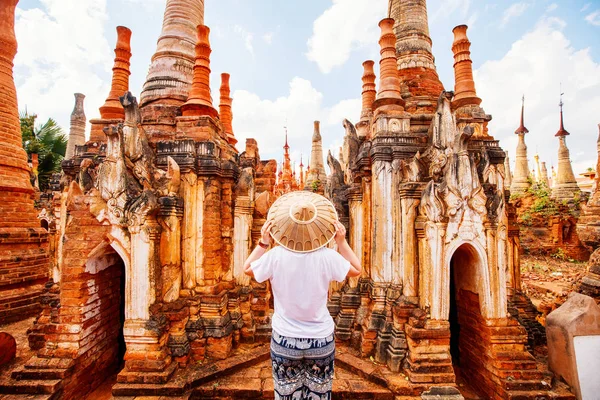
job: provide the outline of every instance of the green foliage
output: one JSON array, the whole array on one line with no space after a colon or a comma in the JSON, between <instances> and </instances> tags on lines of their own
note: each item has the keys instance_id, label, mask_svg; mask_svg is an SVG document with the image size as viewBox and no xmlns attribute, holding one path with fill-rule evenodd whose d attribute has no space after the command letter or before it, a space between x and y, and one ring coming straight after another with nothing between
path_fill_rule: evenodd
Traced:
<instances>
[{"instance_id":1,"label":"green foliage","mask_svg":"<svg viewBox=\"0 0 600 400\"><path fill-rule=\"evenodd\" d=\"M320 180L316 180L311 183L311 188L313 192L317 192L319 188L320 182L321 184Z\"/></svg>"},{"instance_id":2,"label":"green foliage","mask_svg":"<svg viewBox=\"0 0 600 400\"><path fill-rule=\"evenodd\" d=\"M520 216L521 222L523 225L530 226L532 225L532 216L530 212L526 211Z\"/></svg>"},{"instance_id":3,"label":"green foliage","mask_svg":"<svg viewBox=\"0 0 600 400\"><path fill-rule=\"evenodd\" d=\"M552 257L558 260L562 260L563 261L567 259L567 256L565 252L562 248L557 248L555 252L551 254L551 258Z\"/></svg>"},{"instance_id":4,"label":"green foliage","mask_svg":"<svg viewBox=\"0 0 600 400\"><path fill-rule=\"evenodd\" d=\"M40 190L44 191L48 187L49 181L53 173L60 172L61 164L66 152L67 142L67 138L58 124L51 117L42 125L35 125L37 114L20 113L20 122L23 146L28 155L37 154L39 163L38 170L38 177Z\"/></svg>"},{"instance_id":5,"label":"green foliage","mask_svg":"<svg viewBox=\"0 0 600 400\"><path fill-rule=\"evenodd\" d=\"M551 198L551 191L544 182L536 182L527 190L534 196L535 200L529 210L530 213L537 214L546 217L557 215L560 215L559 204L555 200Z\"/></svg>"},{"instance_id":6,"label":"green foliage","mask_svg":"<svg viewBox=\"0 0 600 400\"><path fill-rule=\"evenodd\" d=\"M512 201L520 199L523 197L523 193L519 193L515 192L516 193L511 193L510 198L509 200Z\"/></svg>"}]
</instances>

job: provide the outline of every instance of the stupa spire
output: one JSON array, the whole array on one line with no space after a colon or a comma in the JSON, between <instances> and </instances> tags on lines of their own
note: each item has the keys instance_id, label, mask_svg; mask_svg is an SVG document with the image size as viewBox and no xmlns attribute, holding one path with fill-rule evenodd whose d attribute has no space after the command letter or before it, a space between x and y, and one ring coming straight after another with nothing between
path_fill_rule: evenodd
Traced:
<instances>
[{"instance_id":1,"label":"stupa spire","mask_svg":"<svg viewBox=\"0 0 600 400\"><path fill-rule=\"evenodd\" d=\"M515 168L510 189L512 193L524 193L531 185L529 178L528 180L530 174L529 169L527 155L527 147L525 143L525 134L529 132L524 125L524 96L522 97L521 120L520 126L515 132L518 136L518 142L516 150Z\"/></svg>"},{"instance_id":2,"label":"stupa spire","mask_svg":"<svg viewBox=\"0 0 600 400\"><path fill-rule=\"evenodd\" d=\"M118 98L129 90L129 80L130 72L129 70L131 54L130 40L131 36L131 31L125 27L119 26L117 29L117 42L115 48L115 56L111 86L111 89L105 103L99 108L100 118L90 120L91 126L89 142L93 143L106 142L106 137L103 130L106 126L117 123L125 117L124 110Z\"/></svg>"},{"instance_id":3,"label":"stupa spire","mask_svg":"<svg viewBox=\"0 0 600 400\"><path fill-rule=\"evenodd\" d=\"M210 55L212 51L210 47L209 39L210 29L204 25L198 25L197 30L196 59L194 67L193 81L191 90L190 90L188 99L181 108L183 116L199 116L206 115L216 118L218 114L212 103L210 88Z\"/></svg>"},{"instance_id":4,"label":"stupa spire","mask_svg":"<svg viewBox=\"0 0 600 400\"><path fill-rule=\"evenodd\" d=\"M109 94L103 106L100 107L100 117L103 119L124 119L125 115L124 110L118 98L122 96L129 90L130 63L131 53L130 39L132 34L131 30L123 26L117 26L117 43L115 49L115 58L114 62L111 89Z\"/></svg>"},{"instance_id":5,"label":"stupa spire","mask_svg":"<svg viewBox=\"0 0 600 400\"><path fill-rule=\"evenodd\" d=\"M400 80L410 95L406 103L418 108L422 108L425 100L430 104L426 107L433 111L443 87L435 68L435 61L432 51L432 41L429 35L428 20L426 0L389 0L388 7L388 16L394 19L395 47ZM420 84L410 84L417 82Z\"/></svg>"},{"instance_id":6,"label":"stupa spire","mask_svg":"<svg viewBox=\"0 0 600 400\"><path fill-rule=\"evenodd\" d=\"M84 106L83 106L85 95L80 93L75 93L75 104L70 119L70 129L66 152L65 159L71 159L74 155L75 151L75 147L85 144L85 137L86 117L84 111Z\"/></svg>"},{"instance_id":7,"label":"stupa spire","mask_svg":"<svg viewBox=\"0 0 600 400\"><path fill-rule=\"evenodd\" d=\"M377 109L379 105L387 105L392 104L404 107L404 101L401 95L400 80L396 63L397 59L394 45L395 41L395 36L393 32L394 19L387 18L380 21L379 26L381 30L381 34L379 42L381 50L380 69L380 79L379 90L376 97L376 103L373 108Z\"/></svg>"},{"instance_id":8,"label":"stupa spire","mask_svg":"<svg viewBox=\"0 0 600 400\"><path fill-rule=\"evenodd\" d=\"M234 146L238 142L233 132L232 121L233 116L232 113L232 99L230 96L230 86L229 82L230 78L230 74L226 73L222 73L221 76L220 99L219 109L219 113L222 124L229 143Z\"/></svg>"},{"instance_id":9,"label":"stupa spire","mask_svg":"<svg viewBox=\"0 0 600 400\"><path fill-rule=\"evenodd\" d=\"M157 48L152 58L152 62L140 97L140 106L142 107L154 101L160 101L166 104L182 105L187 99L193 78L193 69L195 61L196 27L204 23L204 0L167 0L164 16L162 31L157 43Z\"/></svg>"},{"instance_id":10,"label":"stupa spire","mask_svg":"<svg viewBox=\"0 0 600 400\"><path fill-rule=\"evenodd\" d=\"M453 106L458 107L469 105L480 105L482 100L477 96L473 79L472 62L470 55L470 49L471 43L468 38L466 33L468 28L467 25L460 25L453 28L454 37L454 41L452 46L452 50L454 55L455 89L455 96L453 100Z\"/></svg>"},{"instance_id":11,"label":"stupa spire","mask_svg":"<svg viewBox=\"0 0 600 400\"><path fill-rule=\"evenodd\" d=\"M322 140L320 132L320 121L314 121L314 130L312 138L312 144L308 175L306 179L306 186L312 186L316 181L319 188L317 191L322 192L322 188L324 185L326 177L323 161Z\"/></svg>"},{"instance_id":12,"label":"stupa spire","mask_svg":"<svg viewBox=\"0 0 600 400\"><path fill-rule=\"evenodd\" d=\"M575 177L573 171L570 159L570 153L566 143L566 136L570 134L564 129L563 114L563 104L562 97L563 93L562 92L559 104L560 112L560 126L558 132L554 135L559 138L558 162L556 174L556 179L553 183L552 196L558 200L569 200L573 199L573 194L580 191Z\"/></svg>"},{"instance_id":13,"label":"stupa spire","mask_svg":"<svg viewBox=\"0 0 600 400\"><path fill-rule=\"evenodd\" d=\"M529 132L527 128L525 127L524 122L524 96L523 94L522 100L521 117L520 121L520 125L515 132L517 134L525 134Z\"/></svg>"},{"instance_id":14,"label":"stupa spire","mask_svg":"<svg viewBox=\"0 0 600 400\"><path fill-rule=\"evenodd\" d=\"M559 129L555 135L556 136L558 137L570 135L570 133L564 128L563 113L563 106L564 104L562 100L562 96L563 94L561 92L561 98L559 103L560 113L560 124Z\"/></svg>"},{"instance_id":15,"label":"stupa spire","mask_svg":"<svg viewBox=\"0 0 600 400\"><path fill-rule=\"evenodd\" d=\"M369 119L373 112L372 108L377 94L375 81L376 77L373 67L374 67L374 61L368 60L362 63L364 71L362 78L362 98L361 121L365 119Z\"/></svg>"}]
</instances>

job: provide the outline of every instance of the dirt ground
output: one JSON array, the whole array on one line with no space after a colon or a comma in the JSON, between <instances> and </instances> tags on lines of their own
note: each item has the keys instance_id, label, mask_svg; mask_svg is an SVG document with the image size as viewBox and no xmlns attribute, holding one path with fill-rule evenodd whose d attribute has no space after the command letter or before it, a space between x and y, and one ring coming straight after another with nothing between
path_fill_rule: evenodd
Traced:
<instances>
[{"instance_id":1,"label":"dirt ground","mask_svg":"<svg viewBox=\"0 0 600 400\"><path fill-rule=\"evenodd\" d=\"M5 365L0 366L0 376L4 376L4 374L13 369L15 365L19 365L23 364L32 356L34 352L30 350L28 343L26 330L34 324L35 316L27 319L10 324L0 325L0 332L6 332L10 334L15 338L17 345L16 357L13 361Z\"/></svg>"},{"instance_id":2,"label":"dirt ground","mask_svg":"<svg viewBox=\"0 0 600 400\"><path fill-rule=\"evenodd\" d=\"M567 297L586 270L587 264L582 262L545 256L534 256L526 255L521 257L521 277L523 290L531 299L533 303L542 314L539 321L544 324L546 315L564 303Z\"/></svg>"}]
</instances>

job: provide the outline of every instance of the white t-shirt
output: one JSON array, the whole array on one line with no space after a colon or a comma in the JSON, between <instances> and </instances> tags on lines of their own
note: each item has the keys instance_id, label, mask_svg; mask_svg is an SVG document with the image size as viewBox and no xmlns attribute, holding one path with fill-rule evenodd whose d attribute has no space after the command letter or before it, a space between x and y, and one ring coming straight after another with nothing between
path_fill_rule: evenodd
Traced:
<instances>
[{"instance_id":1,"label":"white t-shirt","mask_svg":"<svg viewBox=\"0 0 600 400\"><path fill-rule=\"evenodd\" d=\"M274 313L272 321L272 329L283 336L298 338L325 338L334 332L334 323L327 308L328 287L331 281L342 282L346 277L350 268L350 263L334 250L327 248L323 248L307 253L298 253L290 251L281 246L277 246L266 253L259 259L251 263L251 268L258 283L270 280L274 297Z\"/></svg>"}]
</instances>

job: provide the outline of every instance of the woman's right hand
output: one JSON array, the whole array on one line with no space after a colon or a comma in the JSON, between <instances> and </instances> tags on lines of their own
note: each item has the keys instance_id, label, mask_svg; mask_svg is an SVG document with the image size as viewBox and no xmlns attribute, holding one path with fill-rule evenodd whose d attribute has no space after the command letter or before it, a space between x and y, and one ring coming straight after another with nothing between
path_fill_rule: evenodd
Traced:
<instances>
[{"instance_id":1,"label":"woman's right hand","mask_svg":"<svg viewBox=\"0 0 600 400\"><path fill-rule=\"evenodd\" d=\"M339 244L343 242L346 238L346 228L341 222L337 221L334 224L336 231L334 238L334 239L338 245Z\"/></svg>"}]
</instances>

